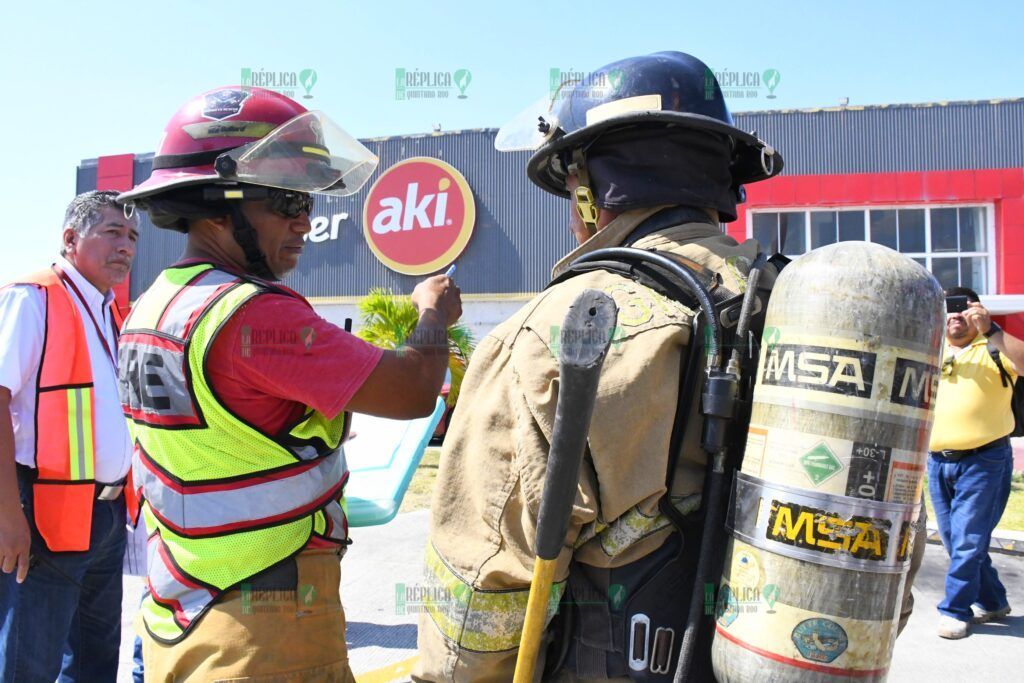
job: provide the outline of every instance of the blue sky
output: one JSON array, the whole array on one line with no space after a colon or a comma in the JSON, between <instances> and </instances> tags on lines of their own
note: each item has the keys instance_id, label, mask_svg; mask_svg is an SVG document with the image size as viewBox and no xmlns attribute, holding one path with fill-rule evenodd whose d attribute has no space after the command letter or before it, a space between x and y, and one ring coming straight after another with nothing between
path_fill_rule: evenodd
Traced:
<instances>
[{"instance_id":1,"label":"blue sky","mask_svg":"<svg viewBox=\"0 0 1024 683\"><path fill-rule=\"evenodd\" d=\"M152 151L168 118L186 99L214 86L237 83L243 68L287 73L315 68L317 80L304 104L324 111L358 137L427 132L437 122L446 130L498 126L547 91L549 70L587 71L626 56L670 49L692 52L718 71L757 72L775 68L781 76L774 97L729 98L732 110L833 106L845 96L851 105L1024 97L1024 4L1009 2L841 2L834 0L724 3L675 1L504 2L307 0L300 3L181 0L177 2L41 2L10 5L0 29L4 99L0 119L5 136L0 207L5 238L0 254L0 280L48 264L57 250L63 212L75 189L75 169L80 160L106 154ZM464 99L396 100L394 69L452 72L467 68L472 76Z\"/></svg>"}]
</instances>

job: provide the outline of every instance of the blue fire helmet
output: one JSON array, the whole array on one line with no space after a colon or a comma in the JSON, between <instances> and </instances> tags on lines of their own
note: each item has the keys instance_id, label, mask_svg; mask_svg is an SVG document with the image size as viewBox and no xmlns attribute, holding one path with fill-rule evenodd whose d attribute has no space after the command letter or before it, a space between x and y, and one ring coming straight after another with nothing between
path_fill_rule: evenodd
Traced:
<instances>
[{"instance_id":1,"label":"blue fire helmet","mask_svg":"<svg viewBox=\"0 0 1024 683\"><path fill-rule=\"evenodd\" d=\"M494 145L501 150L535 149L527 168L528 177L547 192L568 197L565 183L572 164L594 144L614 145L617 137L629 131L628 139L635 140L647 129L655 136L670 134L674 131L704 131L717 134L728 140L728 170L733 194L742 202L741 185L766 179L778 174L783 168L782 156L753 133L747 133L735 127L714 73L700 60L683 52L666 51L622 60L606 65L582 79L555 87L545 101L523 113L499 132Z\"/></svg>"}]
</instances>

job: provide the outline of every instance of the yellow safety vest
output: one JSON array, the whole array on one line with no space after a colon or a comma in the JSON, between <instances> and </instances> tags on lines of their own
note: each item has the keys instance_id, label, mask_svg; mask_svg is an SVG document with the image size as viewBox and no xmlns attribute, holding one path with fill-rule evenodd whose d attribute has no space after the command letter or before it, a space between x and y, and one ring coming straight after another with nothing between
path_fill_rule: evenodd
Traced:
<instances>
[{"instance_id":1,"label":"yellow safety vest","mask_svg":"<svg viewBox=\"0 0 1024 683\"><path fill-rule=\"evenodd\" d=\"M221 594L303 549L314 535L341 542L347 539L347 523L342 505L343 488L348 474L341 445L345 429L344 412L332 420L310 408L286 435L267 435L235 415L217 398L206 377L205 359L220 329L246 301L270 291L295 296L291 291L220 269L209 263L191 263L165 269L135 305L124 327L119 360L119 385L124 412L131 419L134 442L133 476L142 493L144 515L149 533L148 562L150 593L141 607L146 628L156 640L172 643L184 637Z\"/></svg>"}]
</instances>

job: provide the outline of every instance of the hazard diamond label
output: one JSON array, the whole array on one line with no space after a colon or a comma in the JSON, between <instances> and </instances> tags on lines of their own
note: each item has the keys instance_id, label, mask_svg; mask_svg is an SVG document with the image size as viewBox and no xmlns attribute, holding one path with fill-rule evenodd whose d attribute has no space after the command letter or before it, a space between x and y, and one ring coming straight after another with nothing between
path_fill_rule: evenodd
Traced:
<instances>
[{"instance_id":1,"label":"hazard diamond label","mask_svg":"<svg viewBox=\"0 0 1024 683\"><path fill-rule=\"evenodd\" d=\"M817 486L830 478L843 468L843 464L826 443L822 442L800 457L800 462L805 472L812 483Z\"/></svg>"}]
</instances>

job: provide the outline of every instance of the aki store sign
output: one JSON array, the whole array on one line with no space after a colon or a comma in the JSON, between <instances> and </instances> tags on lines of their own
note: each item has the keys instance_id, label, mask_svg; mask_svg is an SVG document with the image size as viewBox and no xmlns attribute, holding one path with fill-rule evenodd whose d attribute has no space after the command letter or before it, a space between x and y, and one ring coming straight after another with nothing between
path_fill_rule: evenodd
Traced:
<instances>
[{"instance_id":1,"label":"aki store sign","mask_svg":"<svg viewBox=\"0 0 1024 683\"><path fill-rule=\"evenodd\" d=\"M400 162L381 174L369 191L363 209L363 229L367 244L379 260L392 270L409 275L421 275L438 271L450 264L462 253L471 238L475 223L475 205L472 192L465 178L452 166L442 161L427 157L413 157Z\"/></svg>"}]
</instances>

